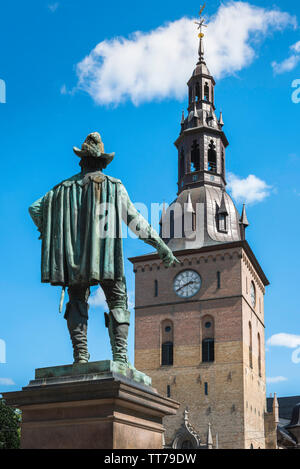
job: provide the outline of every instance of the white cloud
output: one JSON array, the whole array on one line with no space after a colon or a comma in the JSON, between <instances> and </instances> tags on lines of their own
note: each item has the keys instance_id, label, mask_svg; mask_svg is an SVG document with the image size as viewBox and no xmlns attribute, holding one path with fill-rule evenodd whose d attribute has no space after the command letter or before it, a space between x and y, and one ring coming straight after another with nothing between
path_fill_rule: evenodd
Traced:
<instances>
[{"instance_id":1,"label":"white cloud","mask_svg":"<svg viewBox=\"0 0 300 469\"><path fill-rule=\"evenodd\" d=\"M48 4L48 9L53 13L58 9L59 5L59 4L57 1L56 3L50 4Z\"/></svg>"},{"instance_id":2,"label":"white cloud","mask_svg":"<svg viewBox=\"0 0 300 469\"><path fill-rule=\"evenodd\" d=\"M105 296L102 289L99 287L98 287L94 294L91 295L89 299L89 304L90 306L107 308L107 304L106 301Z\"/></svg>"},{"instance_id":3,"label":"white cloud","mask_svg":"<svg viewBox=\"0 0 300 469\"><path fill-rule=\"evenodd\" d=\"M197 58L198 40L193 19L184 17L176 21L168 23L149 32L135 32L128 38L120 37L100 42L77 66L78 83L77 88L89 93L97 104L112 104L117 105L124 100L131 100L135 105L155 99L175 98L182 99L186 94L186 83L195 65ZM208 65L212 73L218 78L236 73L253 62L256 55L254 45L269 33L283 29L289 26L296 26L296 19L287 13L276 10L269 10L257 7L245 2L230 1L221 5L216 14L210 18L209 27L206 32L205 48Z\"/></svg>"},{"instance_id":4,"label":"white cloud","mask_svg":"<svg viewBox=\"0 0 300 469\"><path fill-rule=\"evenodd\" d=\"M299 53L300 53L300 41L298 41L298 42L291 46L291 48L294 52Z\"/></svg>"},{"instance_id":5,"label":"white cloud","mask_svg":"<svg viewBox=\"0 0 300 469\"><path fill-rule=\"evenodd\" d=\"M290 45L290 49L293 53L291 56L279 63L278 64L275 60L272 64L273 69L275 74L281 74L294 70L300 61L300 41L299 41L291 46Z\"/></svg>"},{"instance_id":6,"label":"white cloud","mask_svg":"<svg viewBox=\"0 0 300 469\"><path fill-rule=\"evenodd\" d=\"M14 381L10 378L0 378L0 385L4 386L8 386L15 385Z\"/></svg>"},{"instance_id":7,"label":"white cloud","mask_svg":"<svg viewBox=\"0 0 300 469\"><path fill-rule=\"evenodd\" d=\"M300 346L300 335L297 335L285 333L281 333L271 336L268 340L266 345L273 346L285 347L293 349Z\"/></svg>"},{"instance_id":8,"label":"white cloud","mask_svg":"<svg viewBox=\"0 0 300 469\"><path fill-rule=\"evenodd\" d=\"M268 384L272 384L277 383L288 381L288 379L287 378L282 376L277 376L279 377L267 377L266 380Z\"/></svg>"},{"instance_id":9,"label":"white cloud","mask_svg":"<svg viewBox=\"0 0 300 469\"><path fill-rule=\"evenodd\" d=\"M99 286L94 293L90 296L89 301L89 305L91 306L104 308L104 309L108 310L108 307L106 301L105 296L101 287ZM134 293L132 292L128 292L128 308L129 310L133 308L134 308Z\"/></svg>"},{"instance_id":10,"label":"white cloud","mask_svg":"<svg viewBox=\"0 0 300 469\"><path fill-rule=\"evenodd\" d=\"M68 94L67 88L65 84L63 84L60 89L61 94L65 95Z\"/></svg>"},{"instance_id":11,"label":"white cloud","mask_svg":"<svg viewBox=\"0 0 300 469\"><path fill-rule=\"evenodd\" d=\"M241 202L251 204L263 201L267 197L269 196L272 189L266 182L260 179L254 175L249 175L247 178L243 179L230 172L228 175L228 188L231 193L233 197L237 202Z\"/></svg>"}]
</instances>

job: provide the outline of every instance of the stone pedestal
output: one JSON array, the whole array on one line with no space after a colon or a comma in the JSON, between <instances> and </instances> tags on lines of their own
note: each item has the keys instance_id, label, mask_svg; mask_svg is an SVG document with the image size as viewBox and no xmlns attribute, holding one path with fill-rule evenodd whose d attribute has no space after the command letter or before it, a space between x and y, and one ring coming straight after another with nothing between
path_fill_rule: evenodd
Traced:
<instances>
[{"instance_id":1,"label":"stone pedestal","mask_svg":"<svg viewBox=\"0 0 300 469\"><path fill-rule=\"evenodd\" d=\"M30 382L28 386L18 392L4 393L3 396L7 404L22 409L21 449L162 449L164 428L161 421L165 415L175 415L179 404L158 394L149 384L152 380L144 374L128 368L120 367L112 361L90 363L85 365L74 365L36 370L36 379Z\"/></svg>"}]
</instances>

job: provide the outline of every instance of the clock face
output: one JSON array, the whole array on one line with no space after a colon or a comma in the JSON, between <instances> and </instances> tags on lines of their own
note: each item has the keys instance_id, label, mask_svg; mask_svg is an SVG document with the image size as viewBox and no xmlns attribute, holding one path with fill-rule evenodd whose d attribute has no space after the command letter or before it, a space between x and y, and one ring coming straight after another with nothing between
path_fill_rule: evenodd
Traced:
<instances>
[{"instance_id":1,"label":"clock face","mask_svg":"<svg viewBox=\"0 0 300 469\"><path fill-rule=\"evenodd\" d=\"M256 305L256 294L255 287L253 282L251 282L250 294L251 298L251 303L253 307L254 309Z\"/></svg>"},{"instance_id":2,"label":"clock face","mask_svg":"<svg viewBox=\"0 0 300 469\"><path fill-rule=\"evenodd\" d=\"M174 290L177 295L182 298L189 298L197 294L201 287L201 277L196 271L192 270L187 270L182 272L177 275L174 281Z\"/></svg>"}]
</instances>

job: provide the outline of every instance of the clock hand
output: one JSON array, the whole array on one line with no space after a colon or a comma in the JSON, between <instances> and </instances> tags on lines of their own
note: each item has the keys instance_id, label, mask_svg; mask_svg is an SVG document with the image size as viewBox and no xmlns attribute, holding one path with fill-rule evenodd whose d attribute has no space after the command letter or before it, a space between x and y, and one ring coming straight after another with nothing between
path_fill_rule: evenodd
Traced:
<instances>
[{"instance_id":1,"label":"clock hand","mask_svg":"<svg viewBox=\"0 0 300 469\"><path fill-rule=\"evenodd\" d=\"M194 281L191 281L186 284L182 286L178 289L175 291L177 292L184 288L185 287L195 283Z\"/></svg>"}]
</instances>

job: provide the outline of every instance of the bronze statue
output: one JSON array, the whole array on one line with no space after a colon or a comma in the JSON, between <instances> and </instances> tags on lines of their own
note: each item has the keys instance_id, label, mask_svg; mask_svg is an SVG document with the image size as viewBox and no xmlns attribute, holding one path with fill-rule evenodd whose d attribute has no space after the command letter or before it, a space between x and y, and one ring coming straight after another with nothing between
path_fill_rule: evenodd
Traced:
<instances>
[{"instance_id":1,"label":"bronze statue","mask_svg":"<svg viewBox=\"0 0 300 469\"><path fill-rule=\"evenodd\" d=\"M132 203L121 181L103 174L102 170L114 159L114 153L108 154L104 153L104 146L99 133L93 133L88 136L80 149L74 148L74 153L80 157L81 172L57 185L29 208L29 212L41 235L42 245L42 261L41 266L42 282L57 286L68 287L69 300L65 314L73 346L75 363L86 363L89 359L87 344L88 302L91 286L100 285L104 291L109 309L109 315L105 313L105 323L108 328L114 361L129 366L127 351L127 343L130 314L128 310L128 302L124 269L121 225L123 220L138 237L155 248L167 268L178 261L170 250L148 223L138 212Z\"/></svg>"}]
</instances>

